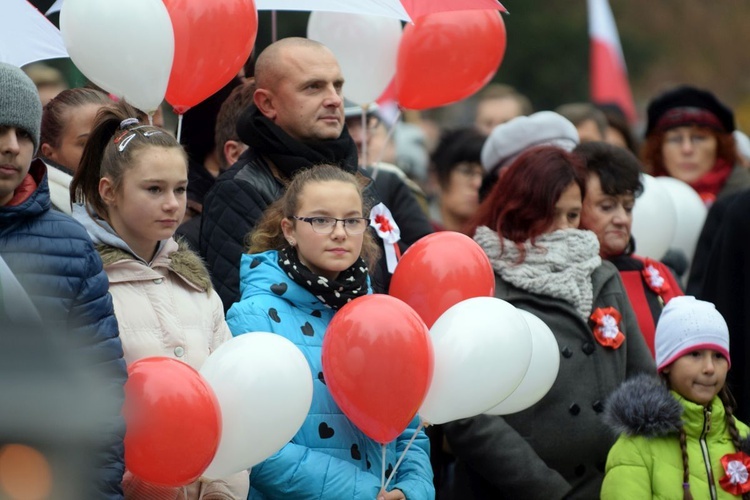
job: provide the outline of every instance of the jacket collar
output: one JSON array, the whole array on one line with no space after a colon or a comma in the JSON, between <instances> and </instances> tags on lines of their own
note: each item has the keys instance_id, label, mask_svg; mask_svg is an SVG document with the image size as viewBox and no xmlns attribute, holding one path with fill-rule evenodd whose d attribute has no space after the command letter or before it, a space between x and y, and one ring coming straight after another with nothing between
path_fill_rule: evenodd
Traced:
<instances>
[{"instance_id":1,"label":"jacket collar","mask_svg":"<svg viewBox=\"0 0 750 500\"><path fill-rule=\"evenodd\" d=\"M35 217L49 210L51 205L46 168L45 164L40 159L36 159L32 161L30 169L25 182L27 185L36 184L36 187L26 192L22 199L15 201L13 205L8 204L0 208L0 227L7 227L25 218Z\"/></svg>"},{"instance_id":2,"label":"jacket collar","mask_svg":"<svg viewBox=\"0 0 750 500\"><path fill-rule=\"evenodd\" d=\"M682 426L688 436L699 437L704 431L705 415L704 406L688 401L678 394L668 389L661 379L652 375L643 374L628 379L608 399L604 416L605 422L619 434L651 438L668 436L677 434ZM722 401L715 396L710 405L710 427L707 435L723 435L726 429L725 411Z\"/></svg>"},{"instance_id":3,"label":"jacket collar","mask_svg":"<svg viewBox=\"0 0 750 500\"><path fill-rule=\"evenodd\" d=\"M170 238L161 247L150 264L146 264L132 254L120 248L107 245L98 245L97 247L106 271L111 282L143 281L152 280L159 277L152 271L162 269L173 272L189 285L202 292L207 292L211 290L211 283L210 276L204 264L198 255L188 248L187 244L182 241L178 242ZM137 267L132 263L139 263Z\"/></svg>"},{"instance_id":4,"label":"jacket collar","mask_svg":"<svg viewBox=\"0 0 750 500\"><path fill-rule=\"evenodd\" d=\"M252 296L272 296L289 302L306 313L310 314L314 311L321 311L324 317L328 317L333 314L334 310L327 307L315 296L286 275L278 263L278 253L275 249L255 254L246 254L242 256L240 271L240 286L242 299ZM321 317L317 312L314 316Z\"/></svg>"}]
</instances>

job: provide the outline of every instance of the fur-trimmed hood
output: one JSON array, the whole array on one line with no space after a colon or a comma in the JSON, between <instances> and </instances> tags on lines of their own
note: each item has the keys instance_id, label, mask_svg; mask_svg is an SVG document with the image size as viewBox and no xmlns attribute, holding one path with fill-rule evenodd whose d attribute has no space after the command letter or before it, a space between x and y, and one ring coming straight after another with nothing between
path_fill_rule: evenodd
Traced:
<instances>
[{"instance_id":1,"label":"fur-trimmed hood","mask_svg":"<svg viewBox=\"0 0 750 500\"><path fill-rule=\"evenodd\" d=\"M183 241L168 240L151 262L151 267L166 267L187 281L203 291L208 292L212 289L210 276L206 267L201 258L189 248L187 244ZM122 249L107 245L97 245L97 249L100 255L105 268L125 260L138 260L134 255Z\"/></svg>"},{"instance_id":2,"label":"fur-trimmed hood","mask_svg":"<svg viewBox=\"0 0 750 500\"><path fill-rule=\"evenodd\" d=\"M727 475L724 460L740 450L747 453L747 437L750 430L744 423L730 416L731 412L718 395L705 405L692 402L673 390L669 390L667 384L657 377L639 375L625 381L609 398L606 405L604 417L620 434L617 441L609 452L606 464L606 474L598 497L604 500L640 498L677 499L685 495L684 486L686 482L694 498L730 499L738 497L720 487L720 479Z\"/></svg>"},{"instance_id":3,"label":"fur-trimmed hood","mask_svg":"<svg viewBox=\"0 0 750 500\"><path fill-rule=\"evenodd\" d=\"M604 415L605 422L619 434L634 436L638 435L651 438L677 434L682 424L683 407L670 393L668 389L658 377L642 373L627 380L608 398Z\"/></svg>"},{"instance_id":4,"label":"fur-trimmed hood","mask_svg":"<svg viewBox=\"0 0 750 500\"><path fill-rule=\"evenodd\" d=\"M681 427L687 424L690 419L685 413L685 408L658 377L642 373L626 381L608 398L604 414L604 421L619 434L652 438L661 437L678 434ZM712 404L714 416L724 418L724 405L716 398ZM750 435L740 441L742 451L750 455ZM711 432L723 432L725 423L715 420ZM700 406L685 401L691 408ZM721 408L721 413L717 414L717 408ZM696 413L692 408L688 413Z\"/></svg>"},{"instance_id":5,"label":"fur-trimmed hood","mask_svg":"<svg viewBox=\"0 0 750 500\"><path fill-rule=\"evenodd\" d=\"M72 206L72 216L85 227L102 260L105 268L124 261L136 261L151 269L166 268L174 272L190 285L203 292L210 292L212 288L210 276L206 267L200 257L190 249L187 243L181 240L177 243L172 237L159 242L156 253L151 262L147 262L136 254L111 226L107 221L92 215L84 205L77 203ZM141 274L138 279L150 279L145 274ZM110 283L113 278L109 271Z\"/></svg>"}]
</instances>

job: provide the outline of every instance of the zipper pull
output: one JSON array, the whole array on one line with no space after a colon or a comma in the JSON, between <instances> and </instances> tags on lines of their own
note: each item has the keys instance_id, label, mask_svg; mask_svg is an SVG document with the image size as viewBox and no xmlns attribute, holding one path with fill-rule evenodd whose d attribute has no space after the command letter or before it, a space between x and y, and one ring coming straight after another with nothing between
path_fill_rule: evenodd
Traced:
<instances>
[{"instance_id":1,"label":"zipper pull","mask_svg":"<svg viewBox=\"0 0 750 500\"><path fill-rule=\"evenodd\" d=\"M706 434L710 432L711 426L711 408L709 407L704 407L704 434Z\"/></svg>"}]
</instances>

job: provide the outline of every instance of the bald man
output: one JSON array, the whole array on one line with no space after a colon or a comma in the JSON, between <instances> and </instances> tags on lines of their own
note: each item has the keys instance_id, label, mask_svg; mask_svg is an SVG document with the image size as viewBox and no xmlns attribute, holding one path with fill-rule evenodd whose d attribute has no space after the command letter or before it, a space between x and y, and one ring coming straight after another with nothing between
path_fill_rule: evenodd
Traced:
<instances>
[{"instance_id":1,"label":"bald man","mask_svg":"<svg viewBox=\"0 0 750 500\"><path fill-rule=\"evenodd\" d=\"M282 196L287 181L299 170L321 163L335 164L352 173L357 173L357 148L344 126L343 100L342 93L344 81L338 62L332 52L320 43L305 38L285 38L269 46L258 56L255 67L256 89L253 95L254 104L242 113L237 124L238 137L250 147L229 170L220 176L205 198L199 240L199 251L210 267L214 285L227 310L239 297L239 262L244 249L245 236L254 228L266 207Z\"/></svg>"}]
</instances>

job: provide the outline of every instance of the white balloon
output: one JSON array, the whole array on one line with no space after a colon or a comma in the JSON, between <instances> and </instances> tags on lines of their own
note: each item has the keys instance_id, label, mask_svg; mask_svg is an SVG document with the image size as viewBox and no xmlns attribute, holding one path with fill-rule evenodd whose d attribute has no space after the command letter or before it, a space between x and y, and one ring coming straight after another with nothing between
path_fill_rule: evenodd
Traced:
<instances>
[{"instance_id":1,"label":"white balloon","mask_svg":"<svg viewBox=\"0 0 750 500\"><path fill-rule=\"evenodd\" d=\"M60 15L60 25L64 43L75 65L92 82L109 92L127 100L130 104L147 113L153 113L163 100L166 92L174 56L174 36L171 20L163 0L129 0L125 2L94 0L65 0Z\"/></svg>"},{"instance_id":2,"label":"white balloon","mask_svg":"<svg viewBox=\"0 0 750 500\"><path fill-rule=\"evenodd\" d=\"M556 380L559 369L559 346L553 333L543 321L532 313L518 309L528 324L532 336L533 350L530 364L523 379L514 392L499 404L483 413L495 415L506 415L519 412L528 408L542 399L550 389Z\"/></svg>"},{"instance_id":3,"label":"white balloon","mask_svg":"<svg viewBox=\"0 0 750 500\"><path fill-rule=\"evenodd\" d=\"M211 354L199 371L215 392L222 414L222 434L216 455L203 475L208 478L222 478L251 467L278 451L298 432L310 409L313 389L312 375L304 355L291 341L277 334L262 332L254 332L235 337L223 344Z\"/></svg>"},{"instance_id":4,"label":"white balloon","mask_svg":"<svg viewBox=\"0 0 750 500\"><path fill-rule=\"evenodd\" d=\"M324 43L334 53L340 65L345 80L344 91L346 98L360 105L373 103L384 91L395 75L398 49L402 33L401 22L397 19L370 15L315 11L310 14L307 31L308 38Z\"/></svg>"},{"instance_id":5,"label":"white balloon","mask_svg":"<svg viewBox=\"0 0 750 500\"><path fill-rule=\"evenodd\" d=\"M636 249L636 254L658 260L664 256L672 243L676 230L677 216L675 209L668 192L655 178L647 174L642 174L641 178L644 188L643 193L636 199L633 211L633 220L631 233L635 239Z\"/></svg>"},{"instance_id":6,"label":"white balloon","mask_svg":"<svg viewBox=\"0 0 750 500\"><path fill-rule=\"evenodd\" d=\"M689 262L692 262L693 257L697 243L707 215L707 208L703 201L696 191L685 182L672 177L662 176L655 179L666 190L675 208L676 216L676 230L670 246L683 251Z\"/></svg>"},{"instance_id":7,"label":"white balloon","mask_svg":"<svg viewBox=\"0 0 750 500\"><path fill-rule=\"evenodd\" d=\"M523 378L531 361L532 349L532 338L527 323L516 308L508 302L493 297L478 297L465 300L454 305L439 317L430 330L435 357L433 378L427 394L419 410L419 414L423 421L430 424L439 424L477 415L496 405L514 391Z\"/></svg>"}]
</instances>

